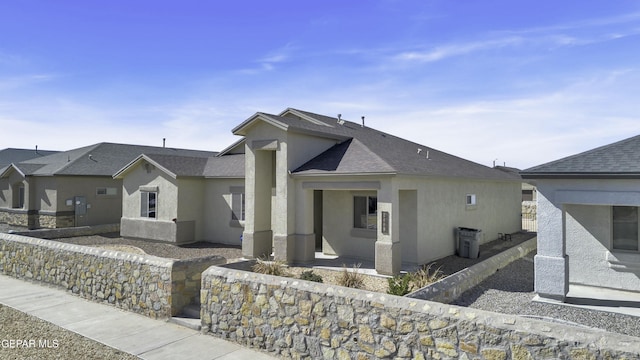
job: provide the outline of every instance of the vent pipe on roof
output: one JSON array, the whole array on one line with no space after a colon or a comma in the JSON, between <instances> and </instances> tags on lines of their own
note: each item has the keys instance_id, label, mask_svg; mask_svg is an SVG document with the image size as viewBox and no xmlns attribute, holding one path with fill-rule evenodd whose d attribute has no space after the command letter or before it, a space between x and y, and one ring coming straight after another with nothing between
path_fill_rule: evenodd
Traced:
<instances>
[{"instance_id":1,"label":"vent pipe on roof","mask_svg":"<svg viewBox=\"0 0 640 360\"><path fill-rule=\"evenodd\" d=\"M361 117L362 121L361 127L364 127L365 125L365 116L363 116Z\"/></svg>"},{"instance_id":2,"label":"vent pipe on roof","mask_svg":"<svg viewBox=\"0 0 640 360\"><path fill-rule=\"evenodd\" d=\"M340 123L342 114L337 114L337 122Z\"/></svg>"},{"instance_id":3,"label":"vent pipe on roof","mask_svg":"<svg viewBox=\"0 0 640 360\"><path fill-rule=\"evenodd\" d=\"M39 154L38 151L38 145L36 145L35 148L35 153L38 154Z\"/></svg>"},{"instance_id":4,"label":"vent pipe on roof","mask_svg":"<svg viewBox=\"0 0 640 360\"><path fill-rule=\"evenodd\" d=\"M165 148L166 142L166 138L163 138L163 146L161 147Z\"/></svg>"}]
</instances>

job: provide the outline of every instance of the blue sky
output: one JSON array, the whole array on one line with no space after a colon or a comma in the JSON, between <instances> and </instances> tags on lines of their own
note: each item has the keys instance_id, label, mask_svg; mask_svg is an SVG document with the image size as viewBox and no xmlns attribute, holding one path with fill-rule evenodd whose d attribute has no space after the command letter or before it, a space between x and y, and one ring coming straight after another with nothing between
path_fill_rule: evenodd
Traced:
<instances>
[{"instance_id":1,"label":"blue sky","mask_svg":"<svg viewBox=\"0 0 640 360\"><path fill-rule=\"evenodd\" d=\"M65 150L104 141L161 146L164 137L168 146L220 151L236 139L230 129L258 111L276 113L291 107L357 121L364 115L368 126L486 165L496 164L525 168L640 134L640 4L636 1L434 1L430 0L324 1L119 1L45 1L24 0L3 2L0 14L0 148L13 147Z\"/></svg>"}]
</instances>

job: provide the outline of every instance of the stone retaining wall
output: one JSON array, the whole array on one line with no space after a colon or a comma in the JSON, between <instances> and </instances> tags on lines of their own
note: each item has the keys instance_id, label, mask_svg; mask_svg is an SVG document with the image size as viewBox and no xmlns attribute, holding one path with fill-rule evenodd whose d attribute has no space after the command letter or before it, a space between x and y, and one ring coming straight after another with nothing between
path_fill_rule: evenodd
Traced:
<instances>
[{"instance_id":1,"label":"stone retaining wall","mask_svg":"<svg viewBox=\"0 0 640 360\"><path fill-rule=\"evenodd\" d=\"M219 267L212 267L203 273L201 297L203 332L248 346L264 350L281 358L336 359L497 359L640 359L640 339L621 335L454 306L427 301L364 291Z\"/></svg>"},{"instance_id":2,"label":"stone retaining wall","mask_svg":"<svg viewBox=\"0 0 640 360\"><path fill-rule=\"evenodd\" d=\"M95 235L97 234L114 233L119 232L120 228L120 224L107 224L105 225L100 225L77 227L72 227L52 229L47 228L45 229L40 229L12 232L12 234L44 239L51 239L71 237Z\"/></svg>"},{"instance_id":3,"label":"stone retaining wall","mask_svg":"<svg viewBox=\"0 0 640 360\"><path fill-rule=\"evenodd\" d=\"M33 238L12 234L0 234L0 272L13 277L55 285L89 300L113 305L119 308L148 316L152 318L168 318L181 312L185 302L193 300L200 292L200 274L203 267L227 262L224 258L217 256L194 260L195 267L190 268L190 261L161 258L149 255L142 255Z\"/></svg>"},{"instance_id":4,"label":"stone retaining wall","mask_svg":"<svg viewBox=\"0 0 640 360\"><path fill-rule=\"evenodd\" d=\"M435 301L443 303L451 303L466 291L474 287L492 275L497 271L514 261L523 257L532 251L536 250L537 244L537 236L517 246L504 251L486 260L444 278L436 282L407 295L407 297Z\"/></svg>"}]
</instances>

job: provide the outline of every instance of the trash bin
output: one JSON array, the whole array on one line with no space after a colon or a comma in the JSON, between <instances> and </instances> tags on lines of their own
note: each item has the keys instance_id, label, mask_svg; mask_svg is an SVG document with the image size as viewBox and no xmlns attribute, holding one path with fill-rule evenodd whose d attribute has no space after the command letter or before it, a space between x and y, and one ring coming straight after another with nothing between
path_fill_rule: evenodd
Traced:
<instances>
[{"instance_id":1,"label":"trash bin","mask_svg":"<svg viewBox=\"0 0 640 360\"><path fill-rule=\"evenodd\" d=\"M458 256L463 257L475 259L479 256L479 243L482 230L470 228L458 227L457 236L458 234Z\"/></svg>"}]
</instances>

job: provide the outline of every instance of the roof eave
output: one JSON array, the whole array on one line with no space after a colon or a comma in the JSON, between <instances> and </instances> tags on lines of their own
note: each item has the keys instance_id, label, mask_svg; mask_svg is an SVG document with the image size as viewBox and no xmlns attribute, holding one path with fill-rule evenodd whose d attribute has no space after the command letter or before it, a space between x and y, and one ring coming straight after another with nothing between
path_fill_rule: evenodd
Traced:
<instances>
[{"instance_id":1,"label":"roof eave","mask_svg":"<svg viewBox=\"0 0 640 360\"><path fill-rule=\"evenodd\" d=\"M291 176L294 177L312 177L335 176L393 176L398 175L397 172L366 172L368 173L360 172L329 172L317 173L292 173Z\"/></svg>"},{"instance_id":2,"label":"roof eave","mask_svg":"<svg viewBox=\"0 0 640 360\"><path fill-rule=\"evenodd\" d=\"M523 179L640 179L640 173L632 173L610 172L606 173L570 172L533 172L529 173L523 172L520 174Z\"/></svg>"},{"instance_id":3,"label":"roof eave","mask_svg":"<svg viewBox=\"0 0 640 360\"><path fill-rule=\"evenodd\" d=\"M261 120L266 122L276 127L286 131L288 127L287 125L276 120L264 113L258 112L231 130L234 135L245 136L247 128L257 121Z\"/></svg>"},{"instance_id":4,"label":"roof eave","mask_svg":"<svg viewBox=\"0 0 640 360\"><path fill-rule=\"evenodd\" d=\"M143 160L151 164L168 175L174 179L177 179L177 175L146 155L144 154L139 155L139 156L113 175L111 176L115 179L120 179L124 178L129 171L140 164Z\"/></svg>"}]
</instances>

